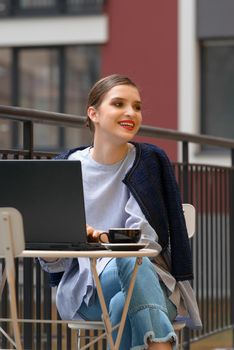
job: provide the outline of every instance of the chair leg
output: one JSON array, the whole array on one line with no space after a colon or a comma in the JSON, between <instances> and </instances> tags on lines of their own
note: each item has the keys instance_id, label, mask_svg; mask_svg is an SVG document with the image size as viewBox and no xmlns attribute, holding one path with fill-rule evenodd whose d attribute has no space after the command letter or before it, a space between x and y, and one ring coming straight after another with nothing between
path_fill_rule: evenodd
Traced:
<instances>
[{"instance_id":1,"label":"chair leg","mask_svg":"<svg viewBox=\"0 0 234 350\"><path fill-rule=\"evenodd\" d=\"M10 296L10 304L11 314L13 325L14 334L16 346L17 350L23 350L21 343L20 335L19 326L17 319L18 319L17 310L16 298L15 289L15 281L13 276L9 272L8 279L9 288Z\"/></svg>"}]
</instances>

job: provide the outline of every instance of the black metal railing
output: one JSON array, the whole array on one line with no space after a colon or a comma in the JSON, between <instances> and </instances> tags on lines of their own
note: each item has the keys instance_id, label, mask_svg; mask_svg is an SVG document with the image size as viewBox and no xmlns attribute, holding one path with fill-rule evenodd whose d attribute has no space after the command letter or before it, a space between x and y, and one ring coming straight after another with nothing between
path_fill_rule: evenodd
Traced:
<instances>
[{"instance_id":1,"label":"black metal railing","mask_svg":"<svg viewBox=\"0 0 234 350\"><path fill-rule=\"evenodd\" d=\"M102 13L103 9L103 4L104 0L42 0L23 0L19 1L9 0L0 0L0 16L4 17L21 16L37 16L46 15L44 16L52 15L89 15L98 14Z\"/></svg>"},{"instance_id":2,"label":"black metal railing","mask_svg":"<svg viewBox=\"0 0 234 350\"><path fill-rule=\"evenodd\" d=\"M191 134L149 126L142 126L138 135L175 141L182 144L182 161L174 164L174 169L180 188L183 201L191 203L196 207L196 234L191 241L193 254L195 279L193 285L198 301L204 328L198 331L190 331L186 329L184 337L184 349L189 349L190 344L212 334L228 329L232 330L234 322L234 255L231 250L234 245L234 156L234 140ZM49 288L47 281L47 276L33 259L17 260L17 295L20 318L36 318L43 319L58 318L54 305L54 291ZM33 127L34 123L50 124L67 127L80 128L85 128L85 118L71 115L5 106L0 106L0 120L9 119L23 124L23 149L8 149L0 150L0 159L19 158L51 158L54 154L47 152L38 152L34 150L33 133ZM75 336L65 325L39 325L25 324L22 328L24 347L28 349L75 349ZM222 147L230 151L230 166L219 166L204 164L193 164L189 162L189 146L192 143ZM7 301L7 289L5 287L1 304L0 312L2 317L8 317L9 309ZM3 348L7 348L7 340L3 337L0 344ZM100 342L96 349L104 349L104 345ZM10 330L8 324L1 324L3 328Z\"/></svg>"}]
</instances>

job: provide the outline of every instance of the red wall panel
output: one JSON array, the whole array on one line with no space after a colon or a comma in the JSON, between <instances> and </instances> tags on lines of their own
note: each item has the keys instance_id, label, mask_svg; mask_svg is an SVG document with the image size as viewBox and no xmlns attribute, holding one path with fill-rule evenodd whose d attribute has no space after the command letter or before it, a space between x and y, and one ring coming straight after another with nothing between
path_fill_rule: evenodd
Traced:
<instances>
[{"instance_id":1,"label":"red wall panel","mask_svg":"<svg viewBox=\"0 0 234 350\"><path fill-rule=\"evenodd\" d=\"M102 76L114 73L120 73L128 75L139 86L143 102L143 123L166 128L177 129L177 0L149 0L145 1L135 0L106 0L106 6L105 11L109 17L109 42L103 46L102 57ZM175 159L177 154L175 143L158 141L156 143L165 148L171 158ZM143 140L153 142L153 139Z\"/></svg>"}]
</instances>

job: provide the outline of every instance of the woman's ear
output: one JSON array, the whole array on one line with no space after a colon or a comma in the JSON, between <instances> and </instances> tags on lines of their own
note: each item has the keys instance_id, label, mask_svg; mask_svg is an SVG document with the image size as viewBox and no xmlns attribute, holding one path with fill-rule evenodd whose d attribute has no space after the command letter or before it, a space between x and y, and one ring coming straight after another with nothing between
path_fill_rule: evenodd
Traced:
<instances>
[{"instance_id":1,"label":"woman's ear","mask_svg":"<svg viewBox=\"0 0 234 350\"><path fill-rule=\"evenodd\" d=\"M89 108L88 106L87 113L87 114L90 119L93 123L96 123L97 121L97 117L98 113L96 109L92 106L90 106Z\"/></svg>"}]
</instances>

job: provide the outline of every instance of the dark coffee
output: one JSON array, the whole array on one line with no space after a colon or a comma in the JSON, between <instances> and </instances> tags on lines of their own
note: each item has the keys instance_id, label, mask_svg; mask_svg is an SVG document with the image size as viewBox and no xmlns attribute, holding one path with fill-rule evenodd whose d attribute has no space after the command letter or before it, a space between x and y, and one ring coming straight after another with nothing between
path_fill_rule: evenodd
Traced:
<instances>
[{"instance_id":1,"label":"dark coffee","mask_svg":"<svg viewBox=\"0 0 234 350\"><path fill-rule=\"evenodd\" d=\"M138 243L139 240L141 235L141 229L127 228L110 228L108 232L100 234L99 239L101 242L105 243L104 240L105 239L100 237L103 235L107 235L110 244L111 243Z\"/></svg>"}]
</instances>

